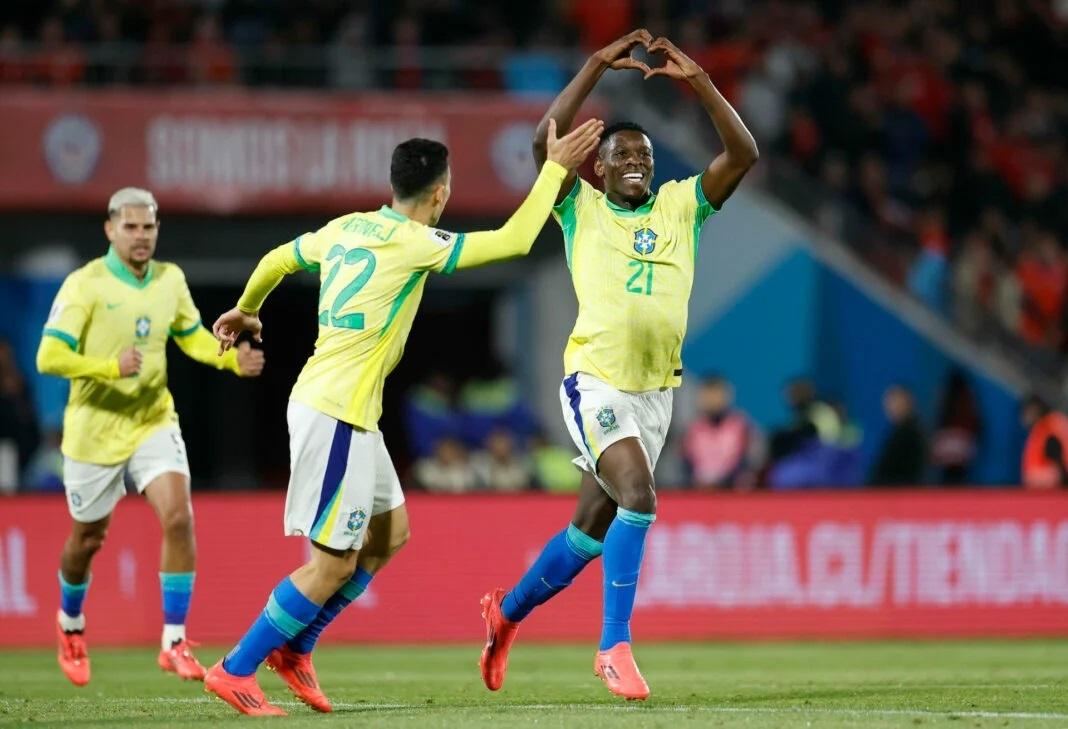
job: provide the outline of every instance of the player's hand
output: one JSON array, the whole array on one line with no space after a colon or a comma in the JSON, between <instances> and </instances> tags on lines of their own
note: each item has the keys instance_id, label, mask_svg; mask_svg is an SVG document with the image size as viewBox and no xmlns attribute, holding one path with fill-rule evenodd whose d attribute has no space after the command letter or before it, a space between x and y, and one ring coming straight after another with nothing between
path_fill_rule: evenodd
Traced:
<instances>
[{"instance_id":1,"label":"player's hand","mask_svg":"<svg viewBox=\"0 0 1068 729\"><path fill-rule=\"evenodd\" d=\"M687 80L695 78L705 73L701 66L691 59L669 40L664 37L660 37L647 46L647 50L650 54L661 53L666 57L665 65L646 70L645 79L660 75L680 80Z\"/></svg>"},{"instance_id":2,"label":"player's hand","mask_svg":"<svg viewBox=\"0 0 1068 729\"><path fill-rule=\"evenodd\" d=\"M627 69L636 69L646 73L650 71L649 67L644 63L634 58L630 54L633 48L640 44L648 48L654 39L648 30L641 28L626 35L593 54L593 58L602 64L616 70Z\"/></svg>"},{"instance_id":3,"label":"player's hand","mask_svg":"<svg viewBox=\"0 0 1068 729\"><path fill-rule=\"evenodd\" d=\"M596 119L590 119L563 137L557 139L556 132L556 119L550 118L548 123L547 144L547 159L556 162L570 171L574 170L582 164L593 150L597 149L604 126L603 121Z\"/></svg>"},{"instance_id":4,"label":"player's hand","mask_svg":"<svg viewBox=\"0 0 1068 729\"><path fill-rule=\"evenodd\" d=\"M247 342L241 342L237 347L237 363L240 377L256 377L261 374L265 365L265 356L263 350L254 348Z\"/></svg>"},{"instance_id":5,"label":"player's hand","mask_svg":"<svg viewBox=\"0 0 1068 729\"><path fill-rule=\"evenodd\" d=\"M120 377L130 377L139 374L142 366L142 355L135 347L131 346L121 352L118 358Z\"/></svg>"},{"instance_id":6,"label":"player's hand","mask_svg":"<svg viewBox=\"0 0 1068 729\"><path fill-rule=\"evenodd\" d=\"M239 335L247 330L256 342L261 343L262 339L261 333L262 325L257 313L246 313L235 307L221 315L214 324L212 330L213 334L220 343L219 355L233 347Z\"/></svg>"}]
</instances>

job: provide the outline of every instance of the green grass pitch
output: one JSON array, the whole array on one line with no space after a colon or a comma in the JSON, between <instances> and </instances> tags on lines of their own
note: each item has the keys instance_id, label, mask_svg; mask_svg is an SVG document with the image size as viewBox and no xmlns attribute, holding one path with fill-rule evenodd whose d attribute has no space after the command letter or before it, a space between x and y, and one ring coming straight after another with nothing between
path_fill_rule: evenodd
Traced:
<instances>
[{"instance_id":1,"label":"green grass pitch","mask_svg":"<svg viewBox=\"0 0 1068 729\"><path fill-rule=\"evenodd\" d=\"M521 639L514 649L506 688L493 695L483 688L477 670L478 646L418 647L325 647L316 652L321 684L335 703L335 714L320 715L295 702L276 677L261 669L260 681L268 695L291 712L290 718L265 720L274 725L292 727L584 727L942 727L1068 727L1068 640L942 642L637 644L636 655L654 693L649 702L629 704L611 697L592 673L591 647L524 644ZM200 684L184 683L157 670L153 650L92 650L93 680L84 690L71 687L60 674L51 651L8 651L0 654L0 726L71 727L213 727L251 721L203 692ZM221 648L200 648L199 655L206 664L220 656Z\"/></svg>"}]
</instances>

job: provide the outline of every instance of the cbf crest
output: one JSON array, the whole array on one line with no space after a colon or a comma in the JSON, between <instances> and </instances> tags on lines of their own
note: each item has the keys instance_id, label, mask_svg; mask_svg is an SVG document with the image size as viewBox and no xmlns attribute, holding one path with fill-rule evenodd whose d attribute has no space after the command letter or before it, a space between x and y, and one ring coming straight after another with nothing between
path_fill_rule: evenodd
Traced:
<instances>
[{"instance_id":1,"label":"cbf crest","mask_svg":"<svg viewBox=\"0 0 1068 729\"><path fill-rule=\"evenodd\" d=\"M647 255L653 252L656 240L658 236L651 228L643 228L636 231L634 235L634 250L641 255Z\"/></svg>"},{"instance_id":2,"label":"cbf crest","mask_svg":"<svg viewBox=\"0 0 1068 729\"><path fill-rule=\"evenodd\" d=\"M612 432L619 428L616 417L612 408L608 406L602 406L597 412L595 416L602 429L606 432Z\"/></svg>"},{"instance_id":3,"label":"cbf crest","mask_svg":"<svg viewBox=\"0 0 1068 729\"><path fill-rule=\"evenodd\" d=\"M151 321L148 316L142 315L136 319L135 326L135 334L138 339L145 339L149 337L151 330Z\"/></svg>"},{"instance_id":4,"label":"cbf crest","mask_svg":"<svg viewBox=\"0 0 1068 729\"><path fill-rule=\"evenodd\" d=\"M367 517L365 510L361 508L355 508L350 513L346 525L346 531L352 534L356 534L365 524Z\"/></svg>"}]
</instances>

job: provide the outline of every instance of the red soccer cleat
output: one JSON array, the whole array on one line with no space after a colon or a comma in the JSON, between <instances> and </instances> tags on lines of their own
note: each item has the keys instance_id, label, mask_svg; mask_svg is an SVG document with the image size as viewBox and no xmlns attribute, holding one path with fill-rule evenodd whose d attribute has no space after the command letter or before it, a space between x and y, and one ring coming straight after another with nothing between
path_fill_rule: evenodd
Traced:
<instances>
[{"instance_id":1,"label":"red soccer cleat","mask_svg":"<svg viewBox=\"0 0 1068 729\"><path fill-rule=\"evenodd\" d=\"M498 588L484 595L480 602L488 636L480 660L480 667L483 680L488 690L497 691L502 687L506 675L509 651L518 631L519 624L506 620L501 611L501 603L506 593L504 589Z\"/></svg>"},{"instance_id":2,"label":"red soccer cleat","mask_svg":"<svg viewBox=\"0 0 1068 729\"><path fill-rule=\"evenodd\" d=\"M619 642L607 651L599 651L595 658L594 673L601 678L612 693L630 700L645 700L650 695L650 691L634 660L630 644L626 642Z\"/></svg>"},{"instance_id":3,"label":"red soccer cleat","mask_svg":"<svg viewBox=\"0 0 1068 729\"><path fill-rule=\"evenodd\" d=\"M293 651L286 645L271 652L266 660L266 666L282 678L296 697L314 710L324 713L332 712L332 705L320 688L310 654L301 654Z\"/></svg>"},{"instance_id":4,"label":"red soccer cleat","mask_svg":"<svg viewBox=\"0 0 1068 729\"><path fill-rule=\"evenodd\" d=\"M76 686L84 686L90 681L90 661L83 632L65 632L59 623L57 613L58 663L66 677Z\"/></svg>"},{"instance_id":5,"label":"red soccer cleat","mask_svg":"<svg viewBox=\"0 0 1068 729\"><path fill-rule=\"evenodd\" d=\"M235 676L226 672L221 659L208 670L204 679L205 692L214 694L243 714L255 716L286 716L288 712L268 702L256 680L255 674L245 677Z\"/></svg>"},{"instance_id":6,"label":"red soccer cleat","mask_svg":"<svg viewBox=\"0 0 1068 729\"><path fill-rule=\"evenodd\" d=\"M199 644L193 641L182 639L170 648L162 650L158 656L158 665L162 670L175 673L184 680L194 680L203 681L206 673L205 669L191 652L190 648Z\"/></svg>"}]
</instances>

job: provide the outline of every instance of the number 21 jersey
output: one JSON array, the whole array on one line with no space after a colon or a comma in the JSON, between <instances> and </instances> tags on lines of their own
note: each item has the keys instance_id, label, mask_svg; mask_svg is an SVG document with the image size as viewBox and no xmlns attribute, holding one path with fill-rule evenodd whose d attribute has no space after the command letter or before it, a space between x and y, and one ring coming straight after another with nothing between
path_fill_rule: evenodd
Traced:
<instances>
[{"instance_id":1,"label":"number 21 jersey","mask_svg":"<svg viewBox=\"0 0 1068 729\"><path fill-rule=\"evenodd\" d=\"M680 181L667 182L644 204L633 211L614 205L603 193L579 177L569 195L552 212L563 231L566 256L578 302L578 316L564 353L565 374L583 372L596 376L618 390L636 392L681 384L681 349L686 330L688 305L701 229L706 219L716 211L703 194L699 175Z\"/></svg>"}]
</instances>

